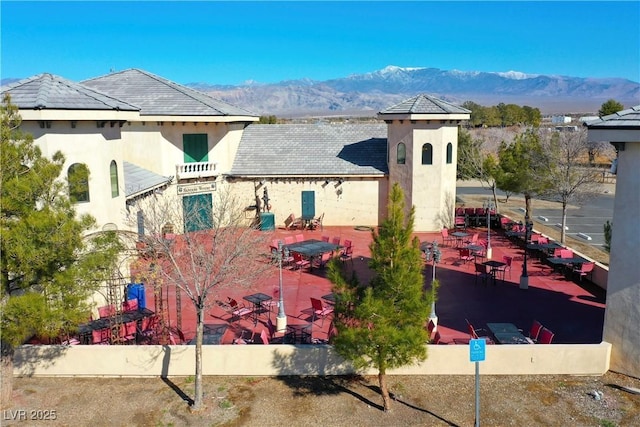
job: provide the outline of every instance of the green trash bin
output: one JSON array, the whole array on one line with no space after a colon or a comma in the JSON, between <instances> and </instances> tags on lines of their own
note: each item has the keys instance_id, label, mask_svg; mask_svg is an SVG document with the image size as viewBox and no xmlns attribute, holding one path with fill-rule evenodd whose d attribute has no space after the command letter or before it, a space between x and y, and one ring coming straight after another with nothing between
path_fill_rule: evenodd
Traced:
<instances>
[{"instance_id":1,"label":"green trash bin","mask_svg":"<svg viewBox=\"0 0 640 427\"><path fill-rule=\"evenodd\" d=\"M274 214L269 212L264 212L266 213L260 213L260 230L263 231L268 231L275 230L275 216Z\"/></svg>"}]
</instances>

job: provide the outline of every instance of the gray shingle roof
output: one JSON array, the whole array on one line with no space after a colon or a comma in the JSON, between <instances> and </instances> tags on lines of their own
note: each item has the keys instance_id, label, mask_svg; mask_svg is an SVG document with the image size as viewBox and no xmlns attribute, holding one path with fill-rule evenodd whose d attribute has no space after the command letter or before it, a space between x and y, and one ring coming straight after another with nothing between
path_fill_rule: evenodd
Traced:
<instances>
[{"instance_id":1,"label":"gray shingle roof","mask_svg":"<svg viewBox=\"0 0 640 427\"><path fill-rule=\"evenodd\" d=\"M111 96L55 75L43 73L11 84L2 88L2 93L8 92L11 96L12 103L22 109L51 109L74 110L106 110L139 111L138 107Z\"/></svg>"},{"instance_id":2,"label":"gray shingle roof","mask_svg":"<svg viewBox=\"0 0 640 427\"><path fill-rule=\"evenodd\" d=\"M590 129L619 129L640 128L640 105L628 109L587 122L584 124Z\"/></svg>"},{"instance_id":3,"label":"gray shingle roof","mask_svg":"<svg viewBox=\"0 0 640 427\"><path fill-rule=\"evenodd\" d=\"M251 112L227 103L200 92L139 69L130 69L83 81L82 84L109 94L141 107L141 115L207 116L259 116Z\"/></svg>"},{"instance_id":4,"label":"gray shingle roof","mask_svg":"<svg viewBox=\"0 0 640 427\"><path fill-rule=\"evenodd\" d=\"M172 177L165 177L128 162L123 162L125 190L125 195L128 197L150 191L163 185L171 181Z\"/></svg>"},{"instance_id":5,"label":"gray shingle roof","mask_svg":"<svg viewBox=\"0 0 640 427\"><path fill-rule=\"evenodd\" d=\"M379 114L462 114L470 114L471 111L426 94L421 94L403 101L380 112Z\"/></svg>"},{"instance_id":6,"label":"gray shingle roof","mask_svg":"<svg viewBox=\"0 0 640 427\"><path fill-rule=\"evenodd\" d=\"M252 124L244 130L234 164L230 174L236 176L313 176L384 175L388 172L387 161L387 126L383 124L284 124L264 125Z\"/></svg>"}]
</instances>

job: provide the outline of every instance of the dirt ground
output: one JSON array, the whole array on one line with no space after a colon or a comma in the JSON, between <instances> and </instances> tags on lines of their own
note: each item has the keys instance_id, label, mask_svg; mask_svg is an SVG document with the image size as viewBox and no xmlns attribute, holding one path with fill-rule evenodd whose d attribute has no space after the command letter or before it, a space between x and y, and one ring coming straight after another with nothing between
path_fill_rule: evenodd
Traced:
<instances>
[{"instance_id":1,"label":"dirt ground","mask_svg":"<svg viewBox=\"0 0 640 427\"><path fill-rule=\"evenodd\" d=\"M390 376L388 382L394 399L390 413L382 412L377 377L288 377L276 378L254 377L205 377L205 409L196 413L189 410L188 402L193 395L193 378L149 379L114 378L15 378L13 407L3 410L2 425L119 426L266 426L278 425L299 426L473 426L475 418L475 376ZM622 387L640 388L640 380L610 372L600 377L544 376L480 376L480 423L485 426L640 426L640 395L625 391Z\"/></svg>"}]
</instances>

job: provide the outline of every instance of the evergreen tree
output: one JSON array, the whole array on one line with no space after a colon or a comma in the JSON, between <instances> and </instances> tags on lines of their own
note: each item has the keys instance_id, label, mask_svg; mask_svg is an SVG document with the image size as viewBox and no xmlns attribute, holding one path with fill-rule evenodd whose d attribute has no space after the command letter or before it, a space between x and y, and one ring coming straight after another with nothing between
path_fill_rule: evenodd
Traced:
<instances>
[{"instance_id":1,"label":"evergreen tree","mask_svg":"<svg viewBox=\"0 0 640 427\"><path fill-rule=\"evenodd\" d=\"M412 238L414 222L414 207L405 219L404 195L398 184L394 184L390 193L388 215L377 232L373 232L370 267L376 274L368 286L361 286L355 276L348 277L336 259L329 264L329 278L333 282L336 296L335 317L334 321L337 333L333 343L337 352L343 357L353 363L356 368L377 368L384 409L389 412L391 403L386 378L387 371L426 359L427 332L425 328L433 295L423 291L423 263L418 238Z\"/></svg>"},{"instance_id":2,"label":"evergreen tree","mask_svg":"<svg viewBox=\"0 0 640 427\"><path fill-rule=\"evenodd\" d=\"M52 338L68 333L89 317L88 297L109 274L121 247L114 232L98 234L90 238L84 235L95 226L94 218L85 215L78 218L67 192L68 186L58 179L64 163L64 156L58 151L51 160L44 157L31 136L20 131L21 119L15 106L11 104L9 96L5 95L1 108L0 175L1 179L0 248L1 299L0 304L3 383L2 388L2 401L10 398L14 348L33 335Z\"/></svg>"}]
</instances>

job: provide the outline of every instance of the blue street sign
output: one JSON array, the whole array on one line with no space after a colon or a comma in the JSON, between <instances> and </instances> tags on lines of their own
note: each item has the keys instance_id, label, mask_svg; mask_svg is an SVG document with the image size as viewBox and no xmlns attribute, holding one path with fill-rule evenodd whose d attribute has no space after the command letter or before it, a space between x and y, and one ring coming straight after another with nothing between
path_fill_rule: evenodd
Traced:
<instances>
[{"instance_id":1,"label":"blue street sign","mask_svg":"<svg viewBox=\"0 0 640 427\"><path fill-rule=\"evenodd\" d=\"M483 339L472 339L469 341L470 357L470 361L475 362L484 361L486 352L485 353L486 345L486 341Z\"/></svg>"}]
</instances>

